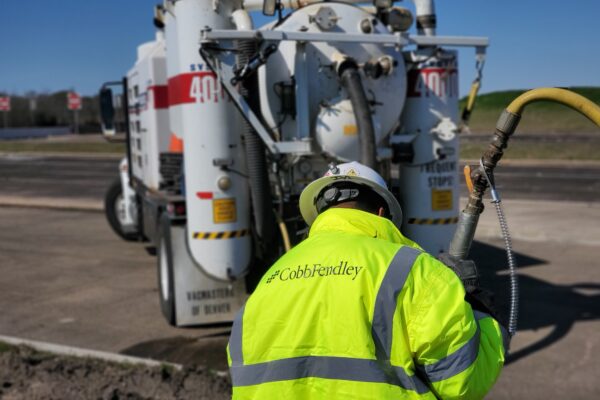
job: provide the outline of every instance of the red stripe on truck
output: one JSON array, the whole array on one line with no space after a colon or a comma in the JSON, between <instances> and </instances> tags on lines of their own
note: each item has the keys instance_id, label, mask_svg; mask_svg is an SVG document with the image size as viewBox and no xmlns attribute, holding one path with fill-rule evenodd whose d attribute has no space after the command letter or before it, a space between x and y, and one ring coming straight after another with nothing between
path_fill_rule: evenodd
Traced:
<instances>
[{"instance_id":1,"label":"red stripe on truck","mask_svg":"<svg viewBox=\"0 0 600 400\"><path fill-rule=\"evenodd\" d=\"M167 85L157 85L148 87L148 93L151 93L151 97L150 101L154 109L163 109L168 108L169 104L168 87Z\"/></svg>"},{"instance_id":2,"label":"red stripe on truck","mask_svg":"<svg viewBox=\"0 0 600 400\"><path fill-rule=\"evenodd\" d=\"M211 192L197 192L196 194L199 199L204 199L204 200L208 199L212 199L213 197L213 193Z\"/></svg>"},{"instance_id":3,"label":"red stripe on truck","mask_svg":"<svg viewBox=\"0 0 600 400\"><path fill-rule=\"evenodd\" d=\"M168 82L168 94L169 106L173 106L182 104L205 103L209 102L216 103L225 99L226 95L216 75L212 72L203 71L201 72L185 73L170 78Z\"/></svg>"}]
</instances>

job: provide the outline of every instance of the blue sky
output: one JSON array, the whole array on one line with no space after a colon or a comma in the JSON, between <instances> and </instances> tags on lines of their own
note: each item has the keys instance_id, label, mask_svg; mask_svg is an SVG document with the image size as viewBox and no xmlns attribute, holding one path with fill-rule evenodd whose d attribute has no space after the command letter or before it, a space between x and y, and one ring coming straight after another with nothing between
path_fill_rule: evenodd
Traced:
<instances>
[{"instance_id":1,"label":"blue sky","mask_svg":"<svg viewBox=\"0 0 600 400\"><path fill-rule=\"evenodd\" d=\"M0 91L22 93L29 90L46 91L73 89L87 95L95 93L103 82L122 77L134 62L136 45L154 38L152 19L154 0L24 0L18 1L0 0ZM483 92L544 86L600 86L600 46L597 41L600 36L600 1L594 0L560 1L556 0L438 0L436 4L438 17L438 35L488 36L492 40L484 73ZM466 94L474 73L474 50L464 49L459 52L461 96ZM406 0L397 4L412 8L412 3Z\"/></svg>"}]
</instances>

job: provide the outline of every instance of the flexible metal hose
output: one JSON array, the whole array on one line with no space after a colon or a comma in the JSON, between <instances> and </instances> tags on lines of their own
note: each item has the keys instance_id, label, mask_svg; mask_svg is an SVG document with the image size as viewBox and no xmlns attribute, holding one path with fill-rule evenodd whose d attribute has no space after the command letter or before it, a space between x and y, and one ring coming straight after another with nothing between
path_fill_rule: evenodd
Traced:
<instances>
[{"instance_id":1,"label":"flexible metal hose","mask_svg":"<svg viewBox=\"0 0 600 400\"><path fill-rule=\"evenodd\" d=\"M244 118L242 132L246 156L252 207L257 234L266 248L275 241L275 223L272 211L272 196L264 143L249 123ZM240 88L240 92L246 99L251 108L256 112L259 108L258 91L258 83L255 75L243 81ZM255 41L238 41L238 60L239 65L245 65L251 57L256 54L256 45Z\"/></svg>"},{"instance_id":2,"label":"flexible metal hose","mask_svg":"<svg viewBox=\"0 0 600 400\"><path fill-rule=\"evenodd\" d=\"M501 230L501 234L504 241L509 267L510 281L510 300L509 311L508 332L512 337L516 332L518 316L519 298L519 292L518 277L516 273L517 263L512 248L512 242L501 201L494 201L493 203L495 207Z\"/></svg>"}]
</instances>

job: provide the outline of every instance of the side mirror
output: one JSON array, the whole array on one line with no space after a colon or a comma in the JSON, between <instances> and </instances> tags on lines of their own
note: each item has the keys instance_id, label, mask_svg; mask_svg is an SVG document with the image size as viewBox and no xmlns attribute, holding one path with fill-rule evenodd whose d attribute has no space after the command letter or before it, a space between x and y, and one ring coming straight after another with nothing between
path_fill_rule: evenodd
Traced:
<instances>
[{"instance_id":1,"label":"side mirror","mask_svg":"<svg viewBox=\"0 0 600 400\"><path fill-rule=\"evenodd\" d=\"M115 127L115 111L113 103L113 91L109 88L102 88L99 95L100 101L100 110L103 134L107 136L114 136L116 132Z\"/></svg>"},{"instance_id":2,"label":"side mirror","mask_svg":"<svg viewBox=\"0 0 600 400\"><path fill-rule=\"evenodd\" d=\"M278 6L278 1L276 0L264 0L263 5L263 14L267 16L273 16L277 10Z\"/></svg>"}]
</instances>

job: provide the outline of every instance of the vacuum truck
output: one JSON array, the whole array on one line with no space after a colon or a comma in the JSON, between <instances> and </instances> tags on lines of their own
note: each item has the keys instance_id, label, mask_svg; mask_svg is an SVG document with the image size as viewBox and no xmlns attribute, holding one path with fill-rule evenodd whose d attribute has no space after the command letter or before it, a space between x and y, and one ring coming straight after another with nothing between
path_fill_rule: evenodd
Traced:
<instances>
[{"instance_id":1,"label":"vacuum truck","mask_svg":"<svg viewBox=\"0 0 600 400\"><path fill-rule=\"evenodd\" d=\"M169 324L177 326L203 325L230 321L261 276L274 260L303 238L307 230L298 210L298 197L305 186L325 172L330 164L356 160L379 171L401 203L405 215L401 231L433 254L447 252L459 218L459 135L461 120L458 104L458 80L457 47L473 47L477 65L483 66L487 38L437 36L434 0L414 0L414 10L396 5L390 0L376 0L369 4L352 0L337 2L274 0L166 0L155 9L156 39L138 47L136 62L123 79L103 85L100 96L104 135L110 136L119 130L115 115L122 113L127 153L120 165L119 178L106 195L106 215L114 230L126 240L147 240L156 249L158 282L162 312ZM262 13L270 17L264 26L255 27L252 15ZM416 24L416 34L408 33Z\"/></svg>"}]
</instances>

